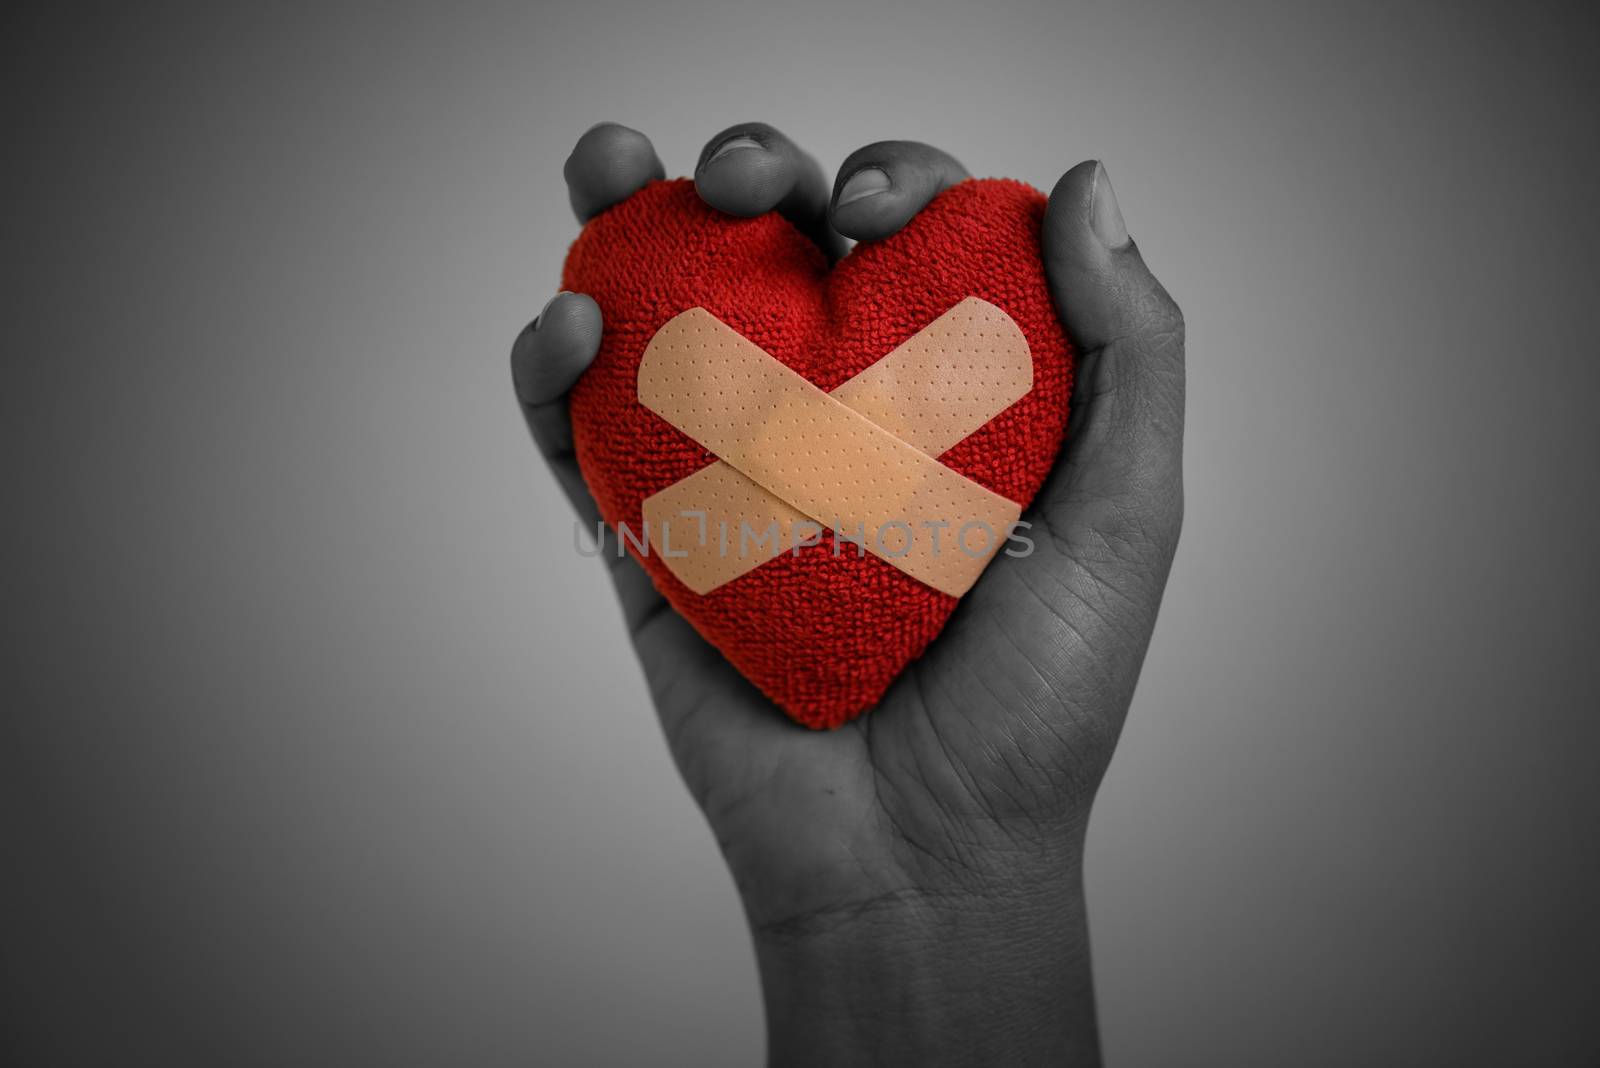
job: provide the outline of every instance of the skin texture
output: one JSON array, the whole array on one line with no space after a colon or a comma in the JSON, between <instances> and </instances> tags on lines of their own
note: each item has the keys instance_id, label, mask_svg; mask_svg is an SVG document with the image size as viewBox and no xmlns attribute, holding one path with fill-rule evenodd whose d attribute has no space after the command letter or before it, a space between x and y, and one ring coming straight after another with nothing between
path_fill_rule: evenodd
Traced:
<instances>
[{"instance_id":1,"label":"skin texture","mask_svg":"<svg viewBox=\"0 0 1600 1068\"><path fill-rule=\"evenodd\" d=\"M1081 358L1067 446L1027 515L1036 551L1025 557L998 556L924 657L910 665L877 708L833 733L795 727L665 603L634 560L604 553L675 762L710 823L740 891L758 951L772 1064L1093 1064L1099 1059L1082 885L1083 840L1089 813L1134 692L1182 524L1183 319L1130 240L1104 168L1091 160L1068 170L1052 191L1041 243L1054 298ZM869 242L895 233L939 192L968 174L950 155L916 142L880 142L850 154L830 187L817 164L770 125L749 122L718 133L700 154L695 186L710 206L743 217L778 209L835 258L847 237ZM559 294L515 341L512 360L515 388L537 445L591 530L597 515L574 460L565 395L599 350L600 309L581 294ZM604 123L582 136L565 168L573 208L584 221L665 173L649 141L639 132Z\"/></svg>"}]
</instances>

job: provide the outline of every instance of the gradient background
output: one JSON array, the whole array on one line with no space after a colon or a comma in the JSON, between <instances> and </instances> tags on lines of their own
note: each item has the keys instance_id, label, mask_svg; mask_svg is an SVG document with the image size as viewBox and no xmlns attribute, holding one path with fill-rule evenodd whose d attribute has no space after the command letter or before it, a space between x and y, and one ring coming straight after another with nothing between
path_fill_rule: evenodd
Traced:
<instances>
[{"instance_id":1,"label":"gradient background","mask_svg":"<svg viewBox=\"0 0 1600 1068\"><path fill-rule=\"evenodd\" d=\"M13 1065L749 1065L763 1048L755 968L733 887L661 743L602 568L572 557L569 511L529 445L508 382L509 342L554 290L572 222L560 164L587 125L613 118L648 132L674 174L724 125L754 117L777 123L831 168L857 145L886 137L932 140L983 173L1050 183L1082 157L1106 160L1132 232L1188 316L1191 360L1188 527L1135 708L1091 825L1088 878L1105 1047L1113 1065L1597 1064L1600 945L1596 442L1600 131L1594 18L1581 7L1292 5L1063 8L1053 4L583 3L554 7L79 15L5 14L5 698L0 720L0 1040Z\"/></svg>"}]
</instances>

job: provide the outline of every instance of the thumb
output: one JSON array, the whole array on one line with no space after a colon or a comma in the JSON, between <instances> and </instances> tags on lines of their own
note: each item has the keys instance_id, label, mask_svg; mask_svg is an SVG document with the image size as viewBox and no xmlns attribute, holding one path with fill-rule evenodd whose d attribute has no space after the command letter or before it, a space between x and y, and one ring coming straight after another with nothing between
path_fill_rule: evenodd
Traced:
<instances>
[{"instance_id":1,"label":"thumb","mask_svg":"<svg viewBox=\"0 0 1600 1068\"><path fill-rule=\"evenodd\" d=\"M1057 308L1078 351L1079 361L1064 459L1039 494L1034 513L1071 555L1078 544L1101 545L1112 536L1147 574L1165 576L1182 522L1182 441L1184 414L1184 322L1180 310L1147 267L1126 228L1105 168L1092 160L1078 165L1061 178L1052 192L1043 225L1042 252Z\"/></svg>"},{"instance_id":2,"label":"thumb","mask_svg":"<svg viewBox=\"0 0 1600 1068\"><path fill-rule=\"evenodd\" d=\"M954 657L976 675L984 693L1008 695L1007 705L1033 714L1007 728L1035 733L1043 724L1042 747L1078 737L1068 749L1076 761L1097 751L1108 755L1132 695L1153 629L1182 521L1183 323L1180 311L1149 271L1128 234L1103 167L1088 161L1066 173L1052 192L1041 230L1041 252L1058 313L1079 354L1072 412L1061 458L1024 518L1032 528L1027 550L995 560L952 621ZM1104 764L1092 759L1080 770L1091 793ZM1084 739L1105 743L1096 751Z\"/></svg>"}]
</instances>

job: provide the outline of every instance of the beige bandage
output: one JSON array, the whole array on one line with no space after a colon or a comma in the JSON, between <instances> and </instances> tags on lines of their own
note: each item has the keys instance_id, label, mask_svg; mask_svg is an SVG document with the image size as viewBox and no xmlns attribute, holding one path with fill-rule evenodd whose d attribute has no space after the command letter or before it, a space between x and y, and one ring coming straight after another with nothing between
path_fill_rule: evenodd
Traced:
<instances>
[{"instance_id":1,"label":"beige bandage","mask_svg":"<svg viewBox=\"0 0 1600 1068\"><path fill-rule=\"evenodd\" d=\"M1032 357L1021 329L1000 308L969 297L829 396L701 308L688 310L665 324L650 341L640 365L640 401L721 459L646 500L643 511L652 548L693 592L706 593L793 547L817 541L824 526L838 531L918 580L955 597L967 592L1021 513L1017 505L934 460L1027 393L1032 384Z\"/></svg>"}]
</instances>

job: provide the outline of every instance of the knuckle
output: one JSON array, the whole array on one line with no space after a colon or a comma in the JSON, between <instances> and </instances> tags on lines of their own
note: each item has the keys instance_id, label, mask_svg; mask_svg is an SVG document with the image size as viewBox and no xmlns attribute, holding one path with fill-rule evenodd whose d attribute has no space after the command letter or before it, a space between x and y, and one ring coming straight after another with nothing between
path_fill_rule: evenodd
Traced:
<instances>
[{"instance_id":1,"label":"knuckle","mask_svg":"<svg viewBox=\"0 0 1600 1068\"><path fill-rule=\"evenodd\" d=\"M642 142L645 138L639 132L615 122L602 122L591 127L580 136L575 151L587 149L600 150L620 145Z\"/></svg>"},{"instance_id":2,"label":"knuckle","mask_svg":"<svg viewBox=\"0 0 1600 1068\"><path fill-rule=\"evenodd\" d=\"M930 181L953 182L966 175L966 170L952 155L934 146L918 141L892 140L875 142L850 153L840 171L843 176L869 164L889 169L906 171L915 175L925 175Z\"/></svg>"},{"instance_id":3,"label":"knuckle","mask_svg":"<svg viewBox=\"0 0 1600 1068\"><path fill-rule=\"evenodd\" d=\"M907 142L891 141L879 141L861 147L850 153L839 167L838 180L840 185L857 171L867 166L874 166L882 168L892 168L901 163L906 154Z\"/></svg>"},{"instance_id":4,"label":"knuckle","mask_svg":"<svg viewBox=\"0 0 1600 1068\"><path fill-rule=\"evenodd\" d=\"M577 195L604 203L626 196L660 170L652 144L642 133L616 123L603 123L584 132L563 166L563 174L571 190Z\"/></svg>"},{"instance_id":5,"label":"knuckle","mask_svg":"<svg viewBox=\"0 0 1600 1068\"><path fill-rule=\"evenodd\" d=\"M1140 333L1154 340L1183 342L1186 328L1182 310L1162 285L1151 278L1150 284L1139 303L1138 312L1138 325Z\"/></svg>"}]
</instances>

